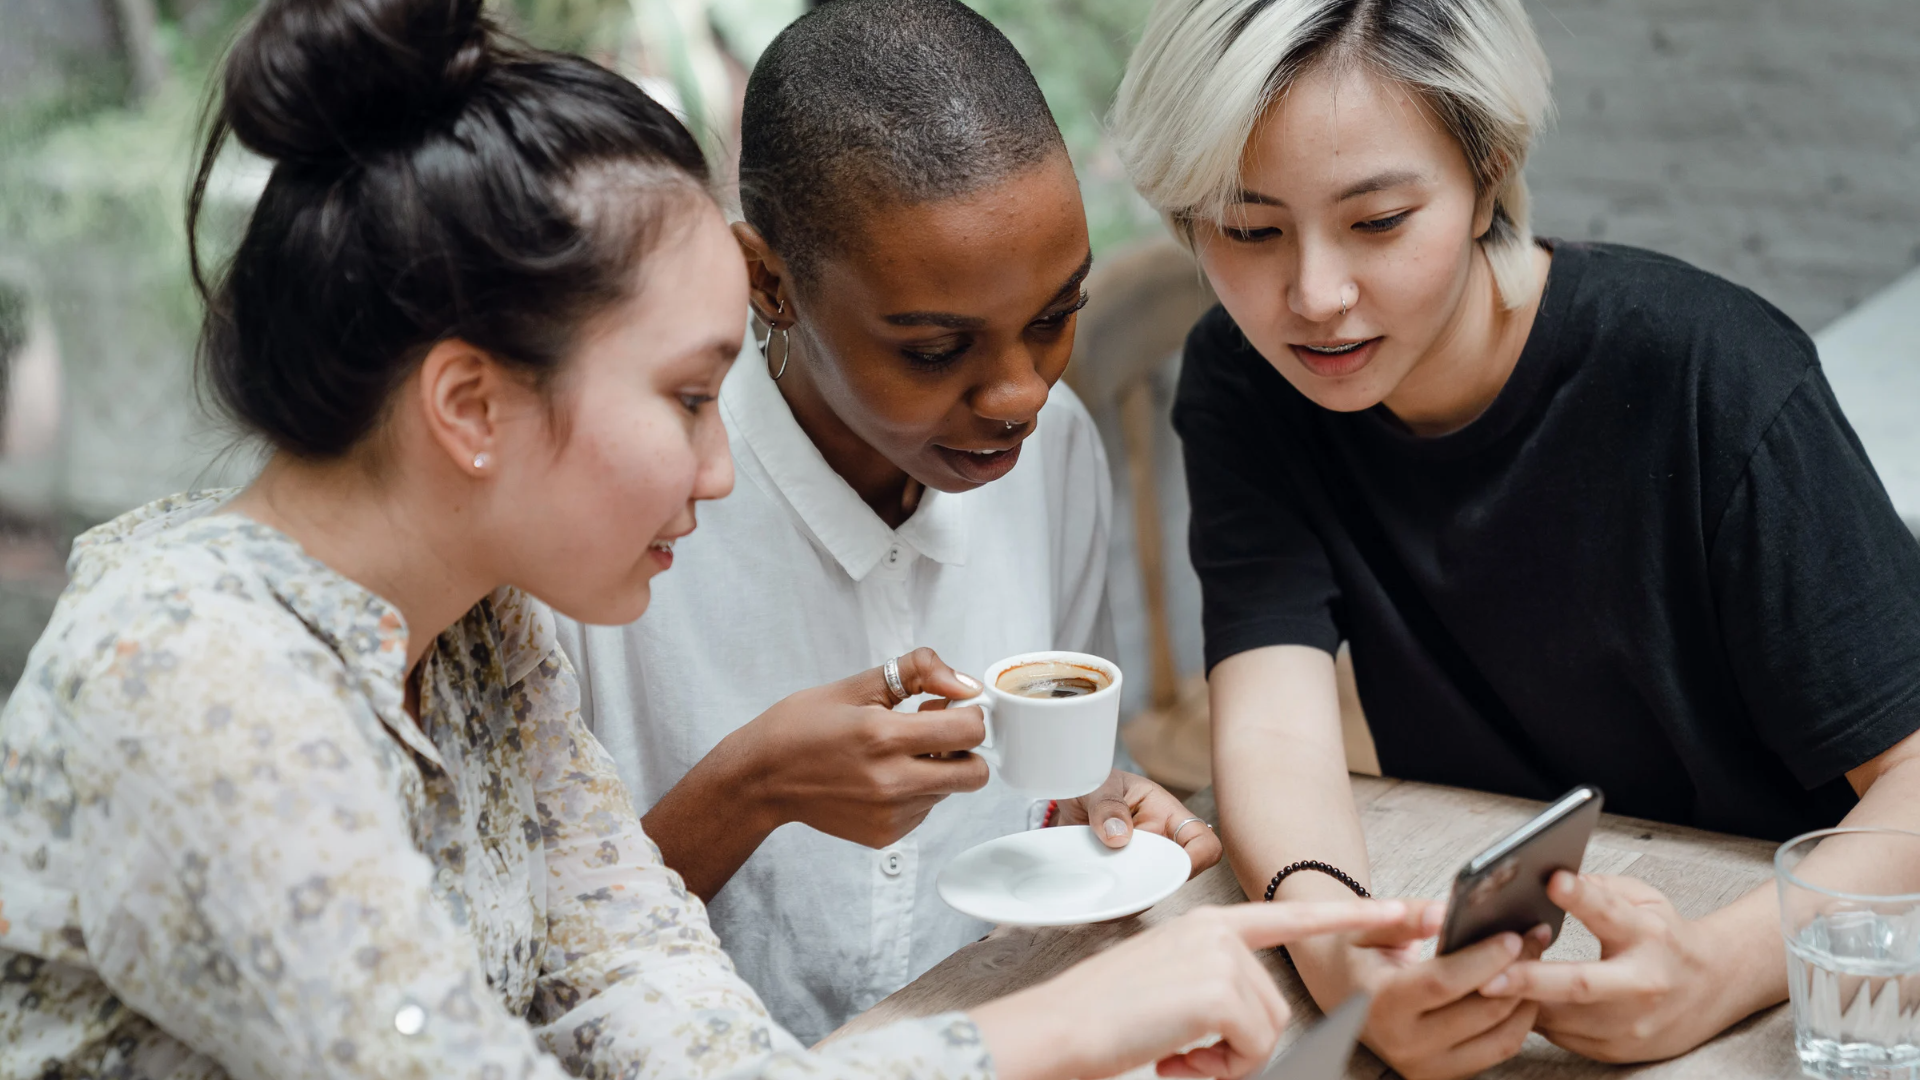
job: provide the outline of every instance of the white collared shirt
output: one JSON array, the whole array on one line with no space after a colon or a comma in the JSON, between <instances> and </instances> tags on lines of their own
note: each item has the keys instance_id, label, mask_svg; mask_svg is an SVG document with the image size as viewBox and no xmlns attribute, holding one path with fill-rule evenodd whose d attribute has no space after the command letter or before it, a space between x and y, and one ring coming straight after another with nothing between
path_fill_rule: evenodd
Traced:
<instances>
[{"instance_id":1,"label":"white collared shirt","mask_svg":"<svg viewBox=\"0 0 1920 1080\"><path fill-rule=\"evenodd\" d=\"M756 351L748 348L725 381L719 400L738 474L732 495L701 507L699 530L676 543L674 569L654 580L648 613L627 627L584 627L562 619L560 639L579 670L586 714L643 813L724 737L788 694L845 677L920 646L930 646L958 670L976 675L1005 655L1050 648L1113 654L1104 596L1111 494L1105 453L1085 408L1064 385L1056 386L1014 470L993 484L959 495L927 490L913 516L897 530L888 527L831 468L798 425ZM1038 825L1045 805L1011 793L996 778L981 792L945 799L911 835L879 852L793 823L776 830L713 900L710 916L729 954L780 1022L810 1044L991 928L944 906L933 886L944 865L975 843Z\"/></svg>"}]
</instances>

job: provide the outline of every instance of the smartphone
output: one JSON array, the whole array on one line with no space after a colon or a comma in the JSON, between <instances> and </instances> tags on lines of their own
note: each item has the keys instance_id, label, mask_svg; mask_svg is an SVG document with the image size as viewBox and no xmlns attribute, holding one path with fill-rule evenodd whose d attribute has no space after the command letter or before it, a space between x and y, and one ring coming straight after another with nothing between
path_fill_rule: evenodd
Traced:
<instances>
[{"instance_id":1,"label":"smartphone","mask_svg":"<svg viewBox=\"0 0 1920 1080\"><path fill-rule=\"evenodd\" d=\"M1284 1051L1278 1054L1254 1080L1342 1080L1368 1013L1372 995L1365 992L1355 992L1321 1021L1298 1038Z\"/></svg>"},{"instance_id":2,"label":"smartphone","mask_svg":"<svg viewBox=\"0 0 1920 1080\"><path fill-rule=\"evenodd\" d=\"M1547 897L1547 884L1557 870L1578 872L1588 840L1601 812L1603 797L1600 789L1585 784L1567 793L1531 820L1468 862L1455 878L1438 953L1452 953L1504 931L1523 934L1544 922L1557 940L1565 913Z\"/></svg>"}]
</instances>

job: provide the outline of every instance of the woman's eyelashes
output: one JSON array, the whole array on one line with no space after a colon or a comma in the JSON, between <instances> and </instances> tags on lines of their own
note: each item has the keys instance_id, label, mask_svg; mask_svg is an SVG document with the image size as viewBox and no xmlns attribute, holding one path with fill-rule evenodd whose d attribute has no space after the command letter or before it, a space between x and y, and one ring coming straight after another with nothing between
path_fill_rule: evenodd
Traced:
<instances>
[{"instance_id":1,"label":"woman's eyelashes","mask_svg":"<svg viewBox=\"0 0 1920 1080\"><path fill-rule=\"evenodd\" d=\"M1412 210L1404 210L1387 216L1358 222L1352 227L1356 230L1365 233L1382 233L1390 231L1404 222L1411 214Z\"/></svg>"},{"instance_id":2,"label":"woman's eyelashes","mask_svg":"<svg viewBox=\"0 0 1920 1080\"><path fill-rule=\"evenodd\" d=\"M915 368L926 371L937 371L949 367L961 357L971 347L972 339L962 339L944 349L929 349L901 348L901 353Z\"/></svg>"},{"instance_id":3,"label":"woman's eyelashes","mask_svg":"<svg viewBox=\"0 0 1920 1080\"><path fill-rule=\"evenodd\" d=\"M1223 225L1221 228L1222 234L1231 240L1240 243L1257 243L1281 236L1281 230L1276 227L1244 227Z\"/></svg>"},{"instance_id":4,"label":"woman's eyelashes","mask_svg":"<svg viewBox=\"0 0 1920 1080\"><path fill-rule=\"evenodd\" d=\"M1223 236L1237 243L1251 244L1274 239L1283 235L1283 230L1277 227L1260 227L1223 225L1219 227ZM1365 234L1377 234L1389 232L1405 222L1413 211L1409 209L1382 217L1359 221L1353 224L1353 230Z\"/></svg>"},{"instance_id":5,"label":"woman's eyelashes","mask_svg":"<svg viewBox=\"0 0 1920 1080\"><path fill-rule=\"evenodd\" d=\"M902 347L899 352L915 369L931 372L944 370L960 360L974 345L973 337L963 337L942 343L947 347ZM1033 320L1027 327L1028 331L1046 335L1059 334L1071 317L1085 307L1089 298L1084 289L1072 304L1049 312Z\"/></svg>"},{"instance_id":6,"label":"woman's eyelashes","mask_svg":"<svg viewBox=\"0 0 1920 1080\"><path fill-rule=\"evenodd\" d=\"M1075 301L1070 306L1050 312L1036 319L1029 325L1033 328L1046 332L1058 331L1064 327L1068 319L1085 307L1089 300L1089 294L1083 289Z\"/></svg>"},{"instance_id":7,"label":"woman's eyelashes","mask_svg":"<svg viewBox=\"0 0 1920 1080\"><path fill-rule=\"evenodd\" d=\"M704 393L680 393L679 399L682 406L690 415L697 415L706 406L716 400L716 395Z\"/></svg>"}]
</instances>

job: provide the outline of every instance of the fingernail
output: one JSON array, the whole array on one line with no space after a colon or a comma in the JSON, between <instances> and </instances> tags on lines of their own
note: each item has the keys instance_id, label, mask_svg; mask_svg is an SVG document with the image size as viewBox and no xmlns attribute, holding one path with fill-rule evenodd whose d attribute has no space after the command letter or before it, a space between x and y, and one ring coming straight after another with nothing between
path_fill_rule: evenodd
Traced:
<instances>
[{"instance_id":1,"label":"fingernail","mask_svg":"<svg viewBox=\"0 0 1920 1080\"><path fill-rule=\"evenodd\" d=\"M1510 932L1502 934L1502 940L1506 951L1512 956L1517 956L1522 948L1522 938L1518 935Z\"/></svg>"},{"instance_id":2,"label":"fingernail","mask_svg":"<svg viewBox=\"0 0 1920 1080\"><path fill-rule=\"evenodd\" d=\"M1529 936L1542 945L1550 943L1553 935L1551 927L1544 923L1536 926L1529 932Z\"/></svg>"},{"instance_id":3,"label":"fingernail","mask_svg":"<svg viewBox=\"0 0 1920 1080\"><path fill-rule=\"evenodd\" d=\"M1502 973L1489 980L1481 989L1482 995L1493 995L1498 994L1506 990L1510 981L1507 975Z\"/></svg>"},{"instance_id":4,"label":"fingernail","mask_svg":"<svg viewBox=\"0 0 1920 1080\"><path fill-rule=\"evenodd\" d=\"M956 679L968 688L977 692L981 689L981 684L973 678L965 674L956 672L955 675Z\"/></svg>"},{"instance_id":5,"label":"fingernail","mask_svg":"<svg viewBox=\"0 0 1920 1080\"><path fill-rule=\"evenodd\" d=\"M1408 908L1404 902L1395 900L1381 902L1382 917L1391 920L1403 918Z\"/></svg>"},{"instance_id":6,"label":"fingernail","mask_svg":"<svg viewBox=\"0 0 1920 1080\"><path fill-rule=\"evenodd\" d=\"M1445 911L1443 907L1436 905L1428 908L1424 913L1423 924L1429 932L1437 932L1444 921Z\"/></svg>"},{"instance_id":7,"label":"fingernail","mask_svg":"<svg viewBox=\"0 0 1920 1080\"><path fill-rule=\"evenodd\" d=\"M1115 838L1123 837L1128 829L1126 825L1120 818L1110 818L1103 824L1103 830L1108 837Z\"/></svg>"}]
</instances>

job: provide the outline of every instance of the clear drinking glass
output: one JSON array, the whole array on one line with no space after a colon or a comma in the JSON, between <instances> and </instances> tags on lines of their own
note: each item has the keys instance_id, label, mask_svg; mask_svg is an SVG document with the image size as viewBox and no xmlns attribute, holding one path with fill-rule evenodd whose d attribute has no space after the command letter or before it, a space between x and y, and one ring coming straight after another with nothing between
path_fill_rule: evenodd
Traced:
<instances>
[{"instance_id":1,"label":"clear drinking glass","mask_svg":"<svg viewBox=\"0 0 1920 1080\"><path fill-rule=\"evenodd\" d=\"M1833 1080L1920 1080L1920 834L1884 828L1837 828L1804 834L1780 846L1775 861L1798 1057L1805 1075Z\"/></svg>"}]
</instances>

